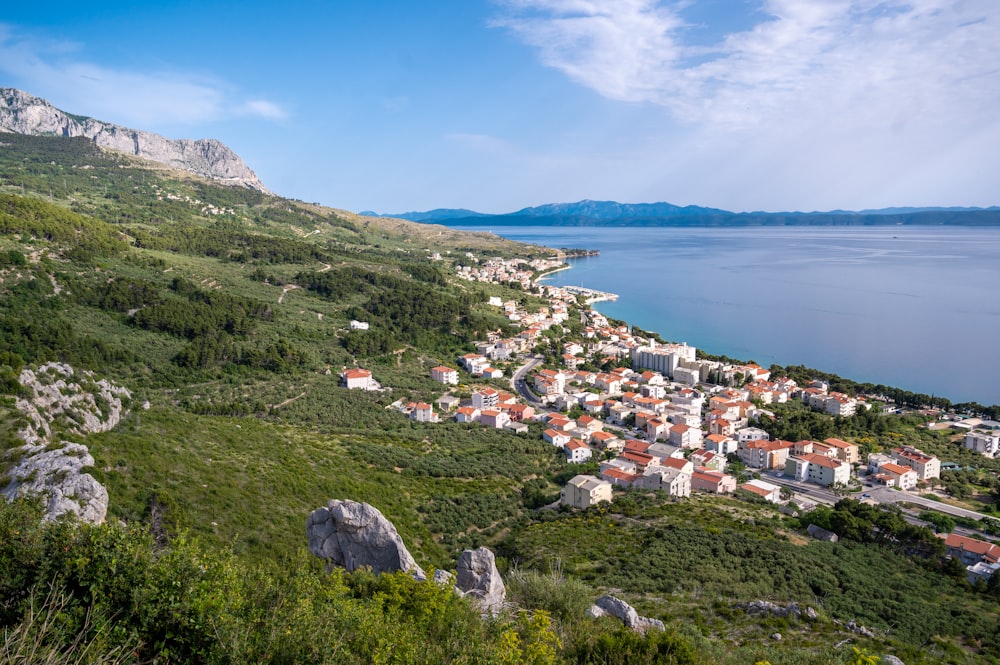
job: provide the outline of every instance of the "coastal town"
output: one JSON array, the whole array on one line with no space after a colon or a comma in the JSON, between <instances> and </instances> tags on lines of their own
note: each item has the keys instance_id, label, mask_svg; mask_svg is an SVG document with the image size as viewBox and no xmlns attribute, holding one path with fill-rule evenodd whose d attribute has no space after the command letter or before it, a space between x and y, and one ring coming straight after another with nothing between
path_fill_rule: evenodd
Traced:
<instances>
[{"instance_id":1,"label":"coastal town","mask_svg":"<svg viewBox=\"0 0 1000 665\"><path fill-rule=\"evenodd\" d=\"M665 341L608 319L592 307L595 302L617 298L614 293L545 284L539 277L567 267L561 260L488 259L478 263L469 253L469 265L457 265L457 276L464 280L510 285L540 296L546 304L528 310L516 301L492 296L487 304L505 317L517 334L503 336L499 331L476 343L476 350L430 370L430 379L443 385L443 394L431 402L397 402L391 405L413 421L431 423L448 420L530 436L533 430L565 456L566 464L587 465L591 473L576 474L561 490L559 504L580 510L614 500L617 491L656 490L682 501L695 493L730 494L780 505L783 512L808 511L819 503L832 504L846 496L874 504L904 502L961 517L980 519L983 515L922 497L940 477L942 461L905 442L889 450L862 455L858 444L835 438L792 441L773 438L757 424L776 415L769 407L797 400L819 413L848 418L864 410L894 408L883 396L845 395L818 378L804 385L752 363L738 364L700 357L695 346ZM966 564L969 580L987 579L1000 570L1000 546L958 533L950 533L945 545ZM934 425L962 433L964 447L987 457L1000 457L1000 422L948 416ZM371 370L346 367L340 378L347 389L382 390ZM459 384L472 386L466 396L455 395ZM352 329L364 329L367 324L352 321Z\"/></svg>"}]
</instances>

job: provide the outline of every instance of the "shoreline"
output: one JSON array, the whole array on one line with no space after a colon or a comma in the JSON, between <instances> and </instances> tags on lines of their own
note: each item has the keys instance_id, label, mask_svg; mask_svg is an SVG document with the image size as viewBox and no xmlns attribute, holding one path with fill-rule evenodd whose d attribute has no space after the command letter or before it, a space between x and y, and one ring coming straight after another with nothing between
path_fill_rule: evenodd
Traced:
<instances>
[{"instance_id":1,"label":"shoreline","mask_svg":"<svg viewBox=\"0 0 1000 665\"><path fill-rule=\"evenodd\" d=\"M953 399L939 389L916 389L898 386L890 380L854 379L850 372L834 371L826 370L819 367L811 367L812 363L807 360L800 360L790 359L784 362L772 357L770 364L788 367L803 366L821 374L835 376L848 381L859 384L869 383L917 395L928 395L931 399L942 398L954 405L965 404L977 404L985 408L996 406L1000 403L984 402L974 399ZM588 298L586 302L587 306L592 306L601 302L619 302L619 296L615 294L607 294L615 297L602 297ZM556 273L572 268L571 262L561 267L547 272L535 280L540 283L546 278ZM609 314L595 307L593 308L605 316L623 321L631 330L635 324L620 315ZM745 348L742 353L738 352L733 354L734 357L749 354L749 357L755 357L755 353ZM654 326L639 326L644 330L662 335ZM546 283L548 287L580 289L585 287L558 286ZM695 343L697 347L710 356L719 354L699 346ZM591 289L585 289L592 292L597 290ZM725 356L732 355L725 352Z\"/></svg>"}]
</instances>

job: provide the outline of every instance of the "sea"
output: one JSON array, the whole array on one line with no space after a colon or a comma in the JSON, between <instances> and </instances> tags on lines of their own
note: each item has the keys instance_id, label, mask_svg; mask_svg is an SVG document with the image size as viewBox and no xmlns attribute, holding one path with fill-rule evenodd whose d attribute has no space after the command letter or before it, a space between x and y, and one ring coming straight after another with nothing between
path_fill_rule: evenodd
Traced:
<instances>
[{"instance_id":1,"label":"sea","mask_svg":"<svg viewBox=\"0 0 1000 665\"><path fill-rule=\"evenodd\" d=\"M803 365L859 381L882 384L965 402L1000 405L1000 228L903 226L851 227L642 228L493 226L487 230L514 240L556 248L597 249L599 256L571 259L571 268L545 278L554 285L576 285L618 294L618 301L597 303L596 309L609 316L660 334L666 340L687 342L709 353L762 364Z\"/></svg>"}]
</instances>

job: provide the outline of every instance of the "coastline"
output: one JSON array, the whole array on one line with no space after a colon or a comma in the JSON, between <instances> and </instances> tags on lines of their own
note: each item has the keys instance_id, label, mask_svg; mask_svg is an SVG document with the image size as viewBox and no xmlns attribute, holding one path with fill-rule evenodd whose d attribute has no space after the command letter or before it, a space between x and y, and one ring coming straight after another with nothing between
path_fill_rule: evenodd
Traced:
<instances>
[{"instance_id":1,"label":"coastline","mask_svg":"<svg viewBox=\"0 0 1000 665\"><path fill-rule=\"evenodd\" d=\"M603 261L574 266L570 263L544 275L545 279L571 267L584 271L582 277L592 282L598 278L625 295L617 301L605 298L588 301L588 305L611 301L611 307L596 307L603 315L661 333L666 339L689 340L707 353L756 360L764 365L801 366L859 383L885 386L919 395L943 396L954 404L998 405L994 382L972 381L977 375L967 362L954 369L954 380L940 384L935 373L915 366L906 354L906 344L919 349L921 338L901 337L888 322L869 318L882 334L867 338L876 342L854 350L850 357L867 357L869 361L861 371L849 362L830 362L832 345L802 343L802 335L786 344L758 325L732 339L732 326L718 323L736 317L760 317L761 302L751 303L728 292L709 293L696 289L664 289L663 280L675 275L701 282L721 274L698 258L706 251L719 253L732 260L715 263L739 274L738 291L749 292L762 287L755 279L770 262L770 243L766 249L745 229L734 235L715 229L704 231L686 231L684 250L670 265L651 273L660 238L655 237L643 245L627 244L615 236L598 233L588 241L599 244ZM892 309L895 321L907 321L910 329L936 328L939 339L958 330L942 316L928 318L926 310L906 309L917 297L938 307L955 299L941 295L942 288L966 283L955 278L959 257L980 260L998 244L993 231L986 239L941 234L924 228L907 229L914 238L893 234L891 252L880 252L885 229L839 229L851 235L836 234L841 244L814 257L821 267L851 264L853 274L892 270L911 257L922 261L921 271L908 271L907 288L889 287L877 294L879 310ZM828 298L829 304L802 298L803 287L829 297L840 272L829 270L809 285L797 280L767 300L765 306L797 314L785 327L811 326L819 340L836 337L854 317L878 315L850 307L849 298ZM824 238L836 232L832 229L804 229L796 234L764 229L766 239L774 236L790 249L813 250L818 235ZM511 239L552 248L565 242L556 229L550 237L533 231L530 240L518 238L517 229L509 229ZM978 349L983 341L963 333L955 344ZM997 350L986 347L979 355L979 363L990 363ZM929 241L946 248L930 256L923 250ZM757 252L746 264L740 262L747 248ZM707 314L707 336L700 332L702 313ZM878 339L895 339L889 349ZM562 277L555 280L567 285L573 278ZM792 243L802 236L810 244ZM779 273L788 262L775 264ZM975 301L981 303L986 296L981 293ZM551 278L542 282L555 287Z\"/></svg>"}]
</instances>

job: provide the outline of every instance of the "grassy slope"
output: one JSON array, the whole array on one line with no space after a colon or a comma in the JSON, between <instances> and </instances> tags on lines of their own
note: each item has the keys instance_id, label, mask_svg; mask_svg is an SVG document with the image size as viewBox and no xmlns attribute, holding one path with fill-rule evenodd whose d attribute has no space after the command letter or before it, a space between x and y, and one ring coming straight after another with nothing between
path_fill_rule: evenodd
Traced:
<instances>
[{"instance_id":1,"label":"grassy slope","mask_svg":"<svg viewBox=\"0 0 1000 665\"><path fill-rule=\"evenodd\" d=\"M112 518L193 532L209 544L229 546L251 560L288 560L304 546L303 524L309 511L335 497L374 503L394 522L421 565L449 566L463 546L504 543L501 553L542 570L561 560L565 571L597 587L619 589L646 613L673 621L716 662L830 662L832 644L847 636L829 620L832 615L895 628L903 620L879 622L863 580L840 585L829 580L840 558L853 574L878 560L900 605L960 607L958 618L975 615L996 626L997 610L940 575L916 571L906 561L884 560L882 552L796 544L773 534L787 528L770 515L734 502L698 499L677 506L643 507L621 515L533 516L521 508L520 488L528 478L551 477L565 469L551 448L536 440L452 424L416 425L384 407L398 399L431 399L441 392L427 377L428 369L469 348L464 339L438 340L432 348L400 347L401 353L361 359L393 393L363 395L336 387L336 372L357 362L341 345L351 306L365 305L365 294L330 301L304 289L284 290L253 278L258 269L283 282L303 272L352 267L406 278L405 264L425 260L429 252L512 254L524 249L484 235L379 219L213 186L161 168L151 172L121 157L94 152L85 142L3 137L17 148L0 154L0 193L22 193L105 220L126 237L145 231L184 238L186 228L278 238L319 251L319 255L285 261L208 255L196 247L178 251L130 248L119 253L66 262L65 244L15 235L0 236L0 251L14 250L39 259L25 267L0 270L3 316L24 312L65 321L81 339L105 341L116 352L94 368L136 392L132 415L115 431L86 439L97 461L96 476L110 488ZM206 292L231 294L269 305L273 314L234 342L242 348L261 348L282 339L305 357L301 364L276 372L224 363L200 369L181 368L171 359L189 343L185 338L135 327L124 313L97 308L82 298L110 279L145 279L171 299L170 282L179 276ZM731 609L731 602L771 595L812 603L817 593L830 600L829 612L814 626L750 619ZM803 553L802 564L821 570L819 587L777 583L776 563ZM748 549L722 569L703 533L736 535ZM522 293L460 282L429 293L461 293L480 303L489 293L520 298ZM962 631L953 620L938 653L957 648ZM209 217L193 199L234 210L233 214ZM761 645L776 629L787 637L782 645ZM57 352L23 353L27 362L48 360ZM910 625L902 635L913 649L920 633ZM164 191L192 200L156 200ZM906 586L906 575L919 573L919 586ZM198 415L229 410L252 416ZM49 277L67 289L56 296ZM884 641L861 641L885 650ZM982 630L970 624L970 640Z\"/></svg>"}]
</instances>

